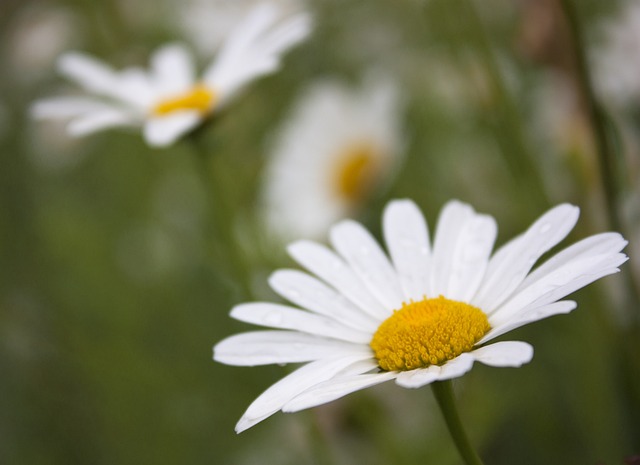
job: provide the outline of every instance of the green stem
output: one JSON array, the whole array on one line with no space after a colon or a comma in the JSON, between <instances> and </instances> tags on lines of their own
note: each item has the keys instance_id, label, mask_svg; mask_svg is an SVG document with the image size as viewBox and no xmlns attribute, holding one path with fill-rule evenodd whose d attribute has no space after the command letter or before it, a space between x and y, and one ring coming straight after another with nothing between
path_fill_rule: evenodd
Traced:
<instances>
[{"instance_id":1,"label":"green stem","mask_svg":"<svg viewBox=\"0 0 640 465\"><path fill-rule=\"evenodd\" d=\"M622 222L618 210L619 193L616 180L616 145L613 139L609 121L604 110L596 98L585 52L583 35L581 25L574 6L572 0L561 0L560 2L568 27L571 37L571 46L576 63L577 79L579 90L586 105L589 119L594 138L606 204L607 204L608 216L611 227L616 230L620 230Z\"/></svg>"},{"instance_id":2,"label":"green stem","mask_svg":"<svg viewBox=\"0 0 640 465\"><path fill-rule=\"evenodd\" d=\"M620 161L622 157L621 139L612 120L607 114L597 98L589 70L583 33L574 2L570 0L559 0L571 37L571 44L576 62L577 79L580 93L585 102L595 143L603 192L607 209L606 213L611 228L630 238L619 209L621 194L620 182L621 176ZM623 336L618 339L620 350L627 356L621 360L623 385L626 391L627 405L630 405L629 424L635 424L640 406L639 398L640 386L635 377L627 375L637 371L638 363L638 344L640 328L640 320L638 313L640 306L640 283L632 266L627 266L622 275L625 280L627 310L633 319L632 325L623 329ZM636 443L640 437L633 428L629 428L635 436L633 439Z\"/></svg>"},{"instance_id":3,"label":"green stem","mask_svg":"<svg viewBox=\"0 0 640 465\"><path fill-rule=\"evenodd\" d=\"M252 296L250 277L242 250L235 235L234 226L234 215L233 208L229 203L229 196L226 187L228 179L225 173L221 173L219 167L211 165L210 150L205 141L205 129L209 125L204 125L187 135L186 139L191 143L197 163L196 168L208 195L209 211L211 215L212 224L208 225L207 232L215 238L214 252L218 261L222 261L222 267L228 267L241 293L241 298L248 299Z\"/></svg>"},{"instance_id":4,"label":"green stem","mask_svg":"<svg viewBox=\"0 0 640 465\"><path fill-rule=\"evenodd\" d=\"M613 122L597 99L588 66L582 30L573 2L569 0L561 0L561 4L571 35L571 44L576 61L577 77L580 92L586 104L590 123L595 142L601 180L606 206L606 212L611 229L618 231L629 237L619 208L621 195L619 184L619 173L618 164L621 157L621 138L617 136L617 131ZM633 267L628 266L624 273L628 290L629 306L631 313L640 309L640 291ZM636 326L638 321L636 316Z\"/></svg>"},{"instance_id":5,"label":"green stem","mask_svg":"<svg viewBox=\"0 0 640 465\"><path fill-rule=\"evenodd\" d=\"M483 463L471 444L464 430L455 402L451 380L434 382L431 386L436 399L442 412L451 435L457 447L460 454L467 465L483 465Z\"/></svg>"}]
</instances>

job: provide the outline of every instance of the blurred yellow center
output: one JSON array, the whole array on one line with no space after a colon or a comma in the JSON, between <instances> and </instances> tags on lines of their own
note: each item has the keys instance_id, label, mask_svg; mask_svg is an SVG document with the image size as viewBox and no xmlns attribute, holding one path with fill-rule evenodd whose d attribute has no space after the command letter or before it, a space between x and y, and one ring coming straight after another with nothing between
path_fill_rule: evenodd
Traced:
<instances>
[{"instance_id":1,"label":"blurred yellow center","mask_svg":"<svg viewBox=\"0 0 640 465\"><path fill-rule=\"evenodd\" d=\"M203 114L209 112L215 101L217 94L203 84L198 84L186 93L161 101L153 109L153 113L157 115L165 115L172 112L180 110L196 110Z\"/></svg>"},{"instance_id":2,"label":"blurred yellow center","mask_svg":"<svg viewBox=\"0 0 640 465\"><path fill-rule=\"evenodd\" d=\"M397 310L379 326L370 343L381 368L387 371L406 371L441 364L471 350L477 341L481 339L491 327L484 312L478 308L461 302L451 300L441 297L403 304L401 309Z\"/></svg>"},{"instance_id":3,"label":"blurred yellow center","mask_svg":"<svg viewBox=\"0 0 640 465\"><path fill-rule=\"evenodd\" d=\"M368 143L361 143L350 146L342 155L338 157L339 162L336 167L335 176L335 189L340 197L352 203L357 203L363 200L369 192L376 178L378 169L378 156L376 151L372 145Z\"/></svg>"}]
</instances>

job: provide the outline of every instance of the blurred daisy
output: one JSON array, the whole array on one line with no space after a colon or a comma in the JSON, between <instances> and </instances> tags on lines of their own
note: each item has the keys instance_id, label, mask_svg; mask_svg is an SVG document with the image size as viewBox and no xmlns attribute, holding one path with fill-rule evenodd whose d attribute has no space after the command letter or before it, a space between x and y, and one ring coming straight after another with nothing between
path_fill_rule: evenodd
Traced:
<instances>
[{"instance_id":1,"label":"blurred daisy","mask_svg":"<svg viewBox=\"0 0 640 465\"><path fill-rule=\"evenodd\" d=\"M534 349L523 341L488 342L513 329L556 314L568 313L576 307L576 302L560 299L602 277L614 273L628 259L621 251L627 243L617 232L594 235L561 251L531 272L533 264L567 235L576 224L579 208L564 203L550 210L524 232L491 254L498 227L491 216L476 213L470 205L451 200L441 211L432 245L427 225L417 206L409 200L390 201L383 215L383 231L390 259L366 229L358 223L347 219L331 228L330 240L337 253L322 245L309 241L294 242L288 249L293 258L318 277L296 270L278 270L268 280L275 292L302 308L262 302L240 304L232 310L232 318L278 329L258 331L231 336L214 346L214 360L227 364L245 366L309 362L264 391L249 407L235 428L239 433L279 411L292 412L323 404L355 391L390 380L405 388L415 388L464 375L476 361L495 367L516 367L531 360Z\"/></svg>"},{"instance_id":2,"label":"blurred daisy","mask_svg":"<svg viewBox=\"0 0 640 465\"><path fill-rule=\"evenodd\" d=\"M356 212L391 176L399 164L401 151L400 108L397 90L391 83L381 79L370 78L359 90L353 90L335 82L325 82L315 85L305 94L276 138L265 176L263 192L264 211L268 228L284 239L304 237L317 238L334 222Z\"/></svg>"},{"instance_id":3,"label":"blurred daisy","mask_svg":"<svg viewBox=\"0 0 640 465\"><path fill-rule=\"evenodd\" d=\"M278 69L282 53L306 37L310 31L311 21L309 15L301 14L281 20L277 9L270 4L262 4L254 9L234 30L222 46L216 58L199 79L195 78L193 59L184 47L174 44L163 47L151 57L151 69L147 72L137 67L116 71L92 57L78 53L67 53L59 59L59 70L94 96L86 97L64 97L35 102L33 113L36 118L70 118L69 134L80 136L114 126L142 126L145 139L151 146L168 146L222 107L249 82Z\"/></svg>"}]
</instances>

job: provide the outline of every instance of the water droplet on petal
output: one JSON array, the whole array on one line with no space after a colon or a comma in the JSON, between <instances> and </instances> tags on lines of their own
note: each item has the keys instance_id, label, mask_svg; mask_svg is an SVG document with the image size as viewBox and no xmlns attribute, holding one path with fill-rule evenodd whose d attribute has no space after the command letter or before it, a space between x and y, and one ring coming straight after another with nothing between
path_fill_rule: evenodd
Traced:
<instances>
[{"instance_id":1,"label":"water droplet on petal","mask_svg":"<svg viewBox=\"0 0 640 465\"><path fill-rule=\"evenodd\" d=\"M263 322L267 325L278 325L282 322L283 318L281 313L277 312L271 312L266 314L263 318Z\"/></svg>"}]
</instances>

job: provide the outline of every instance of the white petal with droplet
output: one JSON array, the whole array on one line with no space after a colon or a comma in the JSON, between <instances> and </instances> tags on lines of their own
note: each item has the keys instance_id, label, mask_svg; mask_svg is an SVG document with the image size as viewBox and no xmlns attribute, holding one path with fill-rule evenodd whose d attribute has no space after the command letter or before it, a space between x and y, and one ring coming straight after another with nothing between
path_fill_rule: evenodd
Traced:
<instances>
[{"instance_id":1,"label":"white petal with droplet","mask_svg":"<svg viewBox=\"0 0 640 465\"><path fill-rule=\"evenodd\" d=\"M496 310L514 291L519 286L540 256L564 239L574 226L578 218L579 211L577 207L567 204L562 204L550 210L541 217L522 235L505 246L490 260L485 276L479 290L472 300L472 304L482 309L489 314Z\"/></svg>"},{"instance_id":2,"label":"white petal with droplet","mask_svg":"<svg viewBox=\"0 0 640 465\"><path fill-rule=\"evenodd\" d=\"M295 397L284 405L282 409L285 412L294 412L324 404L333 401L346 395L387 381L396 377L398 373L392 372L384 372L372 374L364 374L345 377L337 377L324 382L306 391Z\"/></svg>"},{"instance_id":3,"label":"white petal with droplet","mask_svg":"<svg viewBox=\"0 0 640 465\"><path fill-rule=\"evenodd\" d=\"M392 309L385 308L381 303L372 296L364 284L347 264L331 250L320 244L310 241L298 241L288 246L287 250L295 260L311 272L315 274L337 290L364 312L378 320L383 320L390 316Z\"/></svg>"},{"instance_id":4,"label":"white petal with droplet","mask_svg":"<svg viewBox=\"0 0 640 465\"><path fill-rule=\"evenodd\" d=\"M233 308L230 315L234 318L246 322L276 328L294 330L316 335L357 343L368 344L371 339L370 334L350 328L335 320L309 312L278 304L258 302L239 304Z\"/></svg>"},{"instance_id":5,"label":"white petal with droplet","mask_svg":"<svg viewBox=\"0 0 640 465\"><path fill-rule=\"evenodd\" d=\"M330 317L354 329L371 333L377 329L378 322L361 311L343 296L317 279L303 272L296 270L278 270L272 274L269 280L270 286L281 296L298 305L313 312Z\"/></svg>"},{"instance_id":6,"label":"white petal with droplet","mask_svg":"<svg viewBox=\"0 0 640 465\"><path fill-rule=\"evenodd\" d=\"M278 411L293 398L306 390L331 378L350 366L362 360L362 356L346 356L341 358L320 360L306 364L273 385L252 402L236 426L236 432L240 433L272 415Z\"/></svg>"},{"instance_id":7,"label":"white petal with droplet","mask_svg":"<svg viewBox=\"0 0 640 465\"><path fill-rule=\"evenodd\" d=\"M401 308L404 298L397 276L394 269L378 243L364 227L355 221L345 220L331 228L330 235L331 242L334 247L351 267L368 289L386 308L395 309Z\"/></svg>"},{"instance_id":8,"label":"white petal with droplet","mask_svg":"<svg viewBox=\"0 0 640 465\"><path fill-rule=\"evenodd\" d=\"M420 301L428 294L430 286L430 267L431 255L428 231L426 221L417 206L411 200L397 200L389 203L385 209L383 217L383 229L386 243L402 288L405 301Z\"/></svg>"},{"instance_id":9,"label":"white petal with droplet","mask_svg":"<svg viewBox=\"0 0 640 465\"><path fill-rule=\"evenodd\" d=\"M300 363L315 360L352 355L367 355L371 356L372 352L370 348L361 344L355 344L292 331L256 331L243 333L228 337L214 346L213 355L214 360L225 364L241 366L252 366L270 364Z\"/></svg>"}]
</instances>

